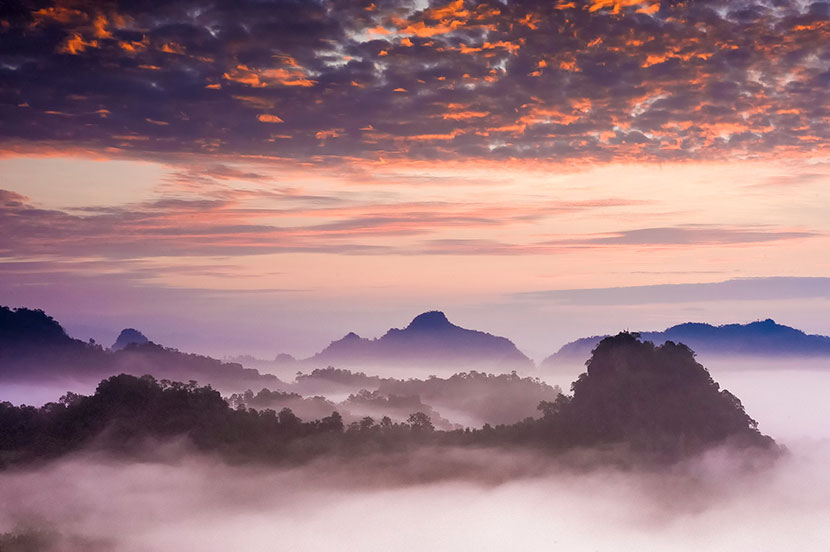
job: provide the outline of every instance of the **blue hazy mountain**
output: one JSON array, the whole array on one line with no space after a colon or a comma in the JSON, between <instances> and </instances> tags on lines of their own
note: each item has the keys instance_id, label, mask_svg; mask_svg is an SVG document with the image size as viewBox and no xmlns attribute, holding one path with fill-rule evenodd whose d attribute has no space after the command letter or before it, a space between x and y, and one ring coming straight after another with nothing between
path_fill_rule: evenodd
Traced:
<instances>
[{"instance_id":1,"label":"blue hazy mountain","mask_svg":"<svg viewBox=\"0 0 830 552\"><path fill-rule=\"evenodd\" d=\"M703 323L683 323L658 332L640 332L641 338L659 345L668 341L686 344L699 354L713 356L813 357L830 356L830 336L808 334L800 330L777 323L771 319L745 324L732 324L716 326ZM540 367L550 367L562 364L582 363L591 356L592 351L605 336L593 336L579 339L565 345L558 351L544 360Z\"/></svg>"},{"instance_id":2,"label":"blue hazy mountain","mask_svg":"<svg viewBox=\"0 0 830 552\"><path fill-rule=\"evenodd\" d=\"M144 334L137 330L132 328L127 328L121 331L114 344L109 348L114 351L123 349L132 344L141 345L149 343L149 339Z\"/></svg>"},{"instance_id":3,"label":"blue hazy mountain","mask_svg":"<svg viewBox=\"0 0 830 552\"><path fill-rule=\"evenodd\" d=\"M430 311L416 316L404 329L392 328L379 338L369 340L351 332L304 362L319 365L350 366L419 366L451 369L457 371L461 369L484 369L506 371L533 368L533 363L510 340L484 332L462 328L451 323L442 311Z\"/></svg>"}]
</instances>

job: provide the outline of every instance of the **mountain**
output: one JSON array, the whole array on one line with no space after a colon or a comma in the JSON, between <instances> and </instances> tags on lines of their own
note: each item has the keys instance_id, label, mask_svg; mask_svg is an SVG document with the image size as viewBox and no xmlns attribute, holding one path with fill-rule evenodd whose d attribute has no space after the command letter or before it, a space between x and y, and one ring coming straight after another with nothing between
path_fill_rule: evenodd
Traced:
<instances>
[{"instance_id":1,"label":"mountain","mask_svg":"<svg viewBox=\"0 0 830 552\"><path fill-rule=\"evenodd\" d=\"M761 356L830 356L830 337L819 335L812 335L791 327L779 324L770 319L744 324L731 324L718 326L702 323L683 323L659 332L639 332L641 338L659 345L668 341L686 344L700 354L708 355ZM542 368L550 368L562 364L584 363L598 343L607 336L593 336L576 340L565 345L559 351L548 357L541 364Z\"/></svg>"},{"instance_id":2,"label":"mountain","mask_svg":"<svg viewBox=\"0 0 830 552\"><path fill-rule=\"evenodd\" d=\"M451 323L442 311L430 311L416 316L405 329L392 328L378 339L365 339L352 332L332 343L322 351L304 362L316 365L325 365L363 367L373 365L392 367L409 366L422 366L432 368L448 368L454 371L473 368L503 371L533 368L533 362L517 349L510 340L483 332L462 328Z\"/></svg>"},{"instance_id":3,"label":"mountain","mask_svg":"<svg viewBox=\"0 0 830 552\"><path fill-rule=\"evenodd\" d=\"M105 377L122 373L137 375L150 374L157 378L184 381L196 380L201 384L209 384L223 390L234 391L247 388L281 388L286 385L275 376L261 373L254 369L248 369L237 363L227 363L205 356L185 353L147 341L139 343L144 336L134 330L124 330L112 350L107 350L92 342L87 343L70 337L58 322L41 310L23 308L13 309L0 305L0 382L38 382L69 380L80 382L96 382ZM116 347L126 341L131 342L123 348Z\"/></svg>"},{"instance_id":4,"label":"mountain","mask_svg":"<svg viewBox=\"0 0 830 552\"><path fill-rule=\"evenodd\" d=\"M121 331L115 342L110 349L114 351L123 349L129 345L134 344L142 345L148 343L149 341L147 337L139 331L132 328L128 328Z\"/></svg>"}]
</instances>

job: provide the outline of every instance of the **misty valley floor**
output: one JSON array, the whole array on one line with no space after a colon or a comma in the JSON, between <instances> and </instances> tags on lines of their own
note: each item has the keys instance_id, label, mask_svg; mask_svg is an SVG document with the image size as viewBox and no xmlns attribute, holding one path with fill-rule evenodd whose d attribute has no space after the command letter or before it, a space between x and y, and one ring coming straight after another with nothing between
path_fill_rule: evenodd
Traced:
<instances>
[{"instance_id":1,"label":"misty valley floor","mask_svg":"<svg viewBox=\"0 0 830 552\"><path fill-rule=\"evenodd\" d=\"M18 528L44 527L53 532L61 550L173 551L178 550L486 550L560 549L565 550L811 550L798 543L823 543L830 535L824 522L830 514L830 479L824 467L830 458L830 444L793 447L791 455L762 470L744 472L727 451L715 451L674 470L657 474L608 468L581 471L552 469L523 474L522 466L534 463L526 455L489 452L466 460L499 472L511 464L513 477L494 484L483 470L477 479L451 477L427 484L384 483L382 473L374 481L352 477L355 472L367 473L367 466L314 464L294 469L231 467L208 456L175 454L169 461L125 462L102 456L81 455L56 462L37 470L16 470L0 474L4 497L0 510L2 524L15 523ZM427 455L409 459L427 471L433 460Z\"/></svg>"},{"instance_id":2,"label":"misty valley floor","mask_svg":"<svg viewBox=\"0 0 830 552\"><path fill-rule=\"evenodd\" d=\"M65 551L96 550L136 551L314 550L553 550L648 551L822 550L830 538L825 519L830 518L830 436L824 423L829 412L821 392L830 382L828 373L791 367L776 371L714 372L719 380L742 397L746 406L789 451L773 464L746 471L742 462L720 450L661 473L606 468L587 470L561 469L531 454L461 450L453 460L476 468L459 475L446 475L421 483L406 482L383 473L436 470L447 461L429 453L409 459L409 464L378 465L365 461L338 464L326 461L291 469L228 465L213 456L186 452L181 443L169 444L153 460L128 462L105 455L78 454L34 469L22 467L0 473L0 525L5 532L40 528Z\"/></svg>"}]
</instances>

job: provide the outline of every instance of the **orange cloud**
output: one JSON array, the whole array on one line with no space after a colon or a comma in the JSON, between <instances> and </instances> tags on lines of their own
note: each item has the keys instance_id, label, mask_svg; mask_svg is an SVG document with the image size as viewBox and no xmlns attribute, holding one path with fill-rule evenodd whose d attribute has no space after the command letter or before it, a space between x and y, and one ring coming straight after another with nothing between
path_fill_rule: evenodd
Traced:
<instances>
[{"instance_id":1,"label":"orange cloud","mask_svg":"<svg viewBox=\"0 0 830 552\"><path fill-rule=\"evenodd\" d=\"M426 11L424 16L431 19L440 20L451 18L465 18L469 17L469 11L463 8L464 0L455 0L441 8L434 8Z\"/></svg>"},{"instance_id":2,"label":"orange cloud","mask_svg":"<svg viewBox=\"0 0 830 552\"><path fill-rule=\"evenodd\" d=\"M540 18L534 14L528 13L522 18L518 20L519 23L533 30L537 29L540 22Z\"/></svg>"},{"instance_id":3,"label":"orange cloud","mask_svg":"<svg viewBox=\"0 0 830 552\"><path fill-rule=\"evenodd\" d=\"M235 68L223 74L223 78L230 81L250 86L256 88L264 88L270 86L291 86L310 87L317 83L307 78L303 70L295 66L291 66L278 68L260 69L249 68L247 65L241 64Z\"/></svg>"},{"instance_id":4,"label":"orange cloud","mask_svg":"<svg viewBox=\"0 0 830 552\"><path fill-rule=\"evenodd\" d=\"M446 120L460 120L476 118L481 118L486 117L491 113L484 111L463 111L459 112L444 113L441 117Z\"/></svg>"},{"instance_id":5,"label":"orange cloud","mask_svg":"<svg viewBox=\"0 0 830 552\"><path fill-rule=\"evenodd\" d=\"M137 53L143 51L147 49L149 45L149 40L146 36L140 41L133 41L127 42L125 41L119 42L119 46L125 51L129 53Z\"/></svg>"},{"instance_id":6,"label":"orange cloud","mask_svg":"<svg viewBox=\"0 0 830 552\"><path fill-rule=\"evenodd\" d=\"M614 14L620 13L623 8L643 5L645 10L651 10L644 13L653 13L660 9L660 2L637 0L592 0L587 11L594 12L603 9L610 8Z\"/></svg>"},{"instance_id":7,"label":"orange cloud","mask_svg":"<svg viewBox=\"0 0 830 552\"><path fill-rule=\"evenodd\" d=\"M575 59L571 60L565 60L561 61L559 65L560 69L572 72L580 72Z\"/></svg>"},{"instance_id":8,"label":"orange cloud","mask_svg":"<svg viewBox=\"0 0 830 552\"><path fill-rule=\"evenodd\" d=\"M279 116L271 114L260 114L256 117L260 122L267 123L283 123L284 121Z\"/></svg>"},{"instance_id":9,"label":"orange cloud","mask_svg":"<svg viewBox=\"0 0 830 552\"><path fill-rule=\"evenodd\" d=\"M57 49L58 53L66 53L74 55L84 51L88 48L98 48L98 40L87 41L78 33L74 33Z\"/></svg>"},{"instance_id":10,"label":"orange cloud","mask_svg":"<svg viewBox=\"0 0 830 552\"><path fill-rule=\"evenodd\" d=\"M182 55L186 53L185 48L181 45L177 43L173 42L169 42L162 45L160 51L167 53L177 54Z\"/></svg>"},{"instance_id":11,"label":"orange cloud","mask_svg":"<svg viewBox=\"0 0 830 552\"><path fill-rule=\"evenodd\" d=\"M422 141L445 140L451 140L464 133L461 129L456 129L449 133L424 134L407 136L403 139L410 141Z\"/></svg>"},{"instance_id":12,"label":"orange cloud","mask_svg":"<svg viewBox=\"0 0 830 552\"><path fill-rule=\"evenodd\" d=\"M468 54L497 49L504 49L515 55L520 48L519 45L506 41L499 41L494 43L488 42L484 42L480 47L470 47L463 44L457 49L462 53Z\"/></svg>"},{"instance_id":13,"label":"orange cloud","mask_svg":"<svg viewBox=\"0 0 830 552\"><path fill-rule=\"evenodd\" d=\"M412 22L404 20L395 20L399 33L423 37L430 37L448 33L466 26L471 16L469 10L465 9L463 0L455 0L445 6L426 10L421 14L422 20ZM497 9L489 13L489 14L500 13ZM486 17L487 14L480 14L481 17Z\"/></svg>"},{"instance_id":14,"label":"orange cloud","mask_svg":"<svg viewBox=\"0 0 830 552\"><path fill-rule=\"evenodd\" d=\"M108 21L106 17L99 13L95 18L92 23L92 33L96 38L101 39L112 38L112 33L107 30Z\"/></svg>"}]
</instances>

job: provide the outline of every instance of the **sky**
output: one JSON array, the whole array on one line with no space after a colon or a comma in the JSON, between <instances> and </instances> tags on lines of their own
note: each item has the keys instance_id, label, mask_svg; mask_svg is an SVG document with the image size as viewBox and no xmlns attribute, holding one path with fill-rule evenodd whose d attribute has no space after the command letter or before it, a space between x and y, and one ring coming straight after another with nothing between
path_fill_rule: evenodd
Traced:
<instances>
[{"instance_id":1,"label":"sky","mask_svg":"<svg viewBox=\"0 0 830 552\"><path fill-rule=\"evenodd\" d=\"M688 320L725 324L769 318L812 332L830 334L830 219L826 214L830 201L830 3L803 1L501 1L310 0L294 1L11 1L0 10L0 304L44 308L77 337L109 345L122 327L138 327L156 342L220 356L244 353L309 355L351 330L372 338L426 310L443 309L455 324L508 336L530 356L539 360L573 338L628 329L657 330Z\"/></svg>"}]
</instances>

